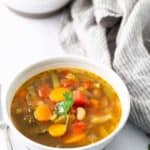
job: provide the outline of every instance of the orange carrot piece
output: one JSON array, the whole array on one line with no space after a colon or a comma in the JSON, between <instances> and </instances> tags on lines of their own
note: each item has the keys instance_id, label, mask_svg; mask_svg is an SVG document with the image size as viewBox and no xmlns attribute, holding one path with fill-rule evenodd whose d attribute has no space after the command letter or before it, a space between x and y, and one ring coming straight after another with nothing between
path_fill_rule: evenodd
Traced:
<instances>
[{"instance_id":1,"label":"orange carrot piece","mask_svg":"<svg viewBox=\"0 0 150 150\"><path fill-rule=\"evenodd\" d=\"M35 116L36 120L41 121L48 121L49 120L51 115L52 115L50 108L46 105L44 104L39 105L37 108L36 108L34 112L34 118Z\"/></svg>"},{"instance_id":2,"label":"orange carrot piece","mask_svg":"<svg viewBox=\"0 0 150 150\"><path fill-rule=\"evenodd\" d=\"M52 124L48 129L49 134L54 137L58 137L62 136L66 133L67 129L65 124Z\"/></svg>"},{"instance_id":3,"label":"orange carrot piece","mask_svg":"<svg viewBox=\"0 0 150 150\"><path fill-rule=\"evenodd\" d=\"M68 92L69 90L66 88L56 88L52 90L50 94L50 99L55 102L59 102L64 100L65 96L64 98L64 93Z\"/></svg>"}]
</instances>

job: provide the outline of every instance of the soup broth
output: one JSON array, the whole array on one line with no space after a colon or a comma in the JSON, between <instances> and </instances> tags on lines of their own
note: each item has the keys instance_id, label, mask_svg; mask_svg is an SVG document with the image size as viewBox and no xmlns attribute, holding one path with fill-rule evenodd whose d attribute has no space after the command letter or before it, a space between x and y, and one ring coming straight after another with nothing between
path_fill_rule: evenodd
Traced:
<instances>
[{"instance_id":1,"label":"soup broth","mask_svg":"<svg viewBox=\"0 0 150 150\"><path fill-rule=\"evenodd\" d=\"M100 140L104 138L110 134L117 126L120 120L121 116L121 106L119 98L117 94L114 90L109 83L95 74L82 69L72 68L56 68L58 69L49 70L41 73L31 78L24 83L17 91L14 96L11 106L11 117L14 124L19 131L24 135L30 139L44 145L55 147L77 147L91 144Z\"/></svg>"}]
</instances>

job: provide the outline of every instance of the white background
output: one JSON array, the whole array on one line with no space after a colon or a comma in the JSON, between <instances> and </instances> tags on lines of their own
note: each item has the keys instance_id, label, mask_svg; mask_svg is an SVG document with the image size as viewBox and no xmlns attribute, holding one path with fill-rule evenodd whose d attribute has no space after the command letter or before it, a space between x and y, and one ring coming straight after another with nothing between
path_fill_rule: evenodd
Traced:
<instances>
[{"instance_id":1,"label":"white background","mask_svg":"<svg viewBox=\"0 0 150 150\"><path fill-rule=\"evenodd\" d=\"M64 54L60 46L59 41L59 33L58 35L60 24L60 15L58 14L54 16L44 19L37 19L25 18L15 14L6 8L0 3L0 82L2 85L2 91L5 93L6 90L14 76L20 71L31 64L41 60L55 56L62 55ZM147 138L144 133L128 122L124 129L120 133L115 139L109 147L108 150L148 150L147 146L150 142L150 139ZM12 139L14 150L26 150L25 146L24 146L14 135Z\"/></svg>"}]
</instances>

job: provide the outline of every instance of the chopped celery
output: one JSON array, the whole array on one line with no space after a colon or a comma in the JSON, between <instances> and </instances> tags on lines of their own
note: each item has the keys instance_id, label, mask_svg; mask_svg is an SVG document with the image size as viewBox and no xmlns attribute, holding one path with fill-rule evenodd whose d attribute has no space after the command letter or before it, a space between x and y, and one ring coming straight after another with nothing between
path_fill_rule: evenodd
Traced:
<instances>
[{"instance_id":1,"label":"chopped celery","mask_svg":"<svg viewBox=\"0 0 150 150\"><path fill-rule=\"evenodd\" d=\"M107 115L99 116L94 116L94 114L91 118L91 123L97 124L98 122L98 124L101 123L101 124L106 122L112 119L112 115L110 114L105 114Z\"/></svg>"},{"instance_id":2,"label":"chopped celery","mask_svg":"<svg viewBox=\"0 0 150 150\"><path fill-rule=\"evenodd\" d=\"M18 115L22 113L22 111L23 113L22 108L17 108L16 110L16 114L18 114Z\"/></svg>"},{"instance_id":3,"label":"chopped celery","mask_svg":"<svg viewBox=\"0 0 150 150\"><path fill-rule=\"evenodd\" d=\"M52 83L54 88L56 88L60 86L59 80L57 75L54 71L52 72L51 73L51 77Z\"/></svg>"},{"instance_id":4,"label":"chopped celery","mask_svg":"<svg viewBox=\"0 0 150 150\"><path fill-rule=\"evenodd\" d=\"M36 92L33 86L29 86L27 89L29 94L32 96L37 96Z\"/></svg>"}]
</instances>

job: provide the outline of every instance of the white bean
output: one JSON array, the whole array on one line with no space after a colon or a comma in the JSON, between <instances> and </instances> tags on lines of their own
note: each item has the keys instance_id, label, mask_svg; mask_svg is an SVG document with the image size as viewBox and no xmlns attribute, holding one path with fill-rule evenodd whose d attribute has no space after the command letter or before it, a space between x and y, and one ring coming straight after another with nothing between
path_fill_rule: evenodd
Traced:
<instances>
[{"instance_id":1,"label":"white bean","mask_svg":"<svg viewBox=\"0 0 150 150\"><path fill-rule=\"evenodd\" d=\"M80 120L84 120L84 119L86 115L86 110L82 107L78 107L77 110L77 119Z\"/></svg>"}]
</instances>

